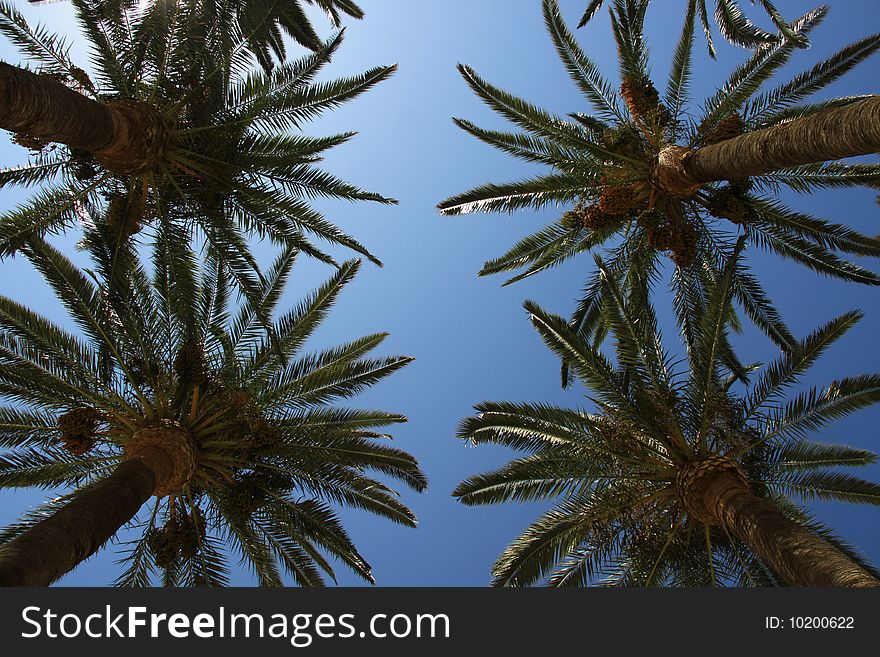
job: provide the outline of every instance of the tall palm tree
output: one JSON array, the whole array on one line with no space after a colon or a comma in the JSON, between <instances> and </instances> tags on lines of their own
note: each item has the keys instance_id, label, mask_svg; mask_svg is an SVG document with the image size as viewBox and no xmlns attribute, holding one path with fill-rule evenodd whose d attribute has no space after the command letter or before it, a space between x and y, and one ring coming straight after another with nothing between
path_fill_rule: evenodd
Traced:
<instances>
[{"instance_id":1,"label":"tall palm tree","mask_svg":"<svg viewBox=\"0 0 880 657\"><path fill-rule=\"evenodd\" d=\"M35 151L29 165L0 171L0 185L42 185L30 201L0 217L0 257L14 253L32 236L62 230L90 216L106 217L121 242L150 224L157 240L177 245L183 262L193 234L205 241L256 304L259 279L246 237L255 234L329 262L334 260L311 243L312 237L346 246L378 263L365 247L333 225L307 203L310 198L324 197L392 203L391 199L361 190L316 167L324 152L351 139L353 132L318 138L295 134L305 122L358 96L392 74L394 66L376 67L362 74L329 82L314 81L343 41L341 32L317 52L269 71L252 70L246 35L213 4L194 0L138 6L125 3L98 8L95 0L72 0L86 41L93 48L94 80L70 60L68 43L39 26L31 28L13 6L0 2L0 28L40 70L36 73L0 62L0 127L16 132L16 140Z\"/></svg>"},{"instance_id":2,"label":"tall palm tree","mask_svg":"<svg viewBox=\"0 0 880 657\"><path fill-rule=\"evenodd\" d=\"M686 372L664 347L647 298L634 296L627 301L612 272L596 258L609 303L607 311L615 346L613 361L562 320L528 301L525 306L545 345L569 362L596 406L595 413L540 404L489 402L477 406L479 414L464 421L459 436L475 444L499 444L529 453L495 471L471 477L452 493L468 505L553 499L559 503L511 543L493 568L495 586L528 585L548 579L555 586L586 585L602 574L609 585L655 585L788 584L814 586L879 586L878 573L791 499L795 497L880 505L880 485L835 470L874 463L877 455L864 450L807 440L807 436L834 420L880 401L880 374L844 378L785 400L786 392L819 356L858 321L860 313L849 312L824 325L764 369L753 385L739 394L734 387L738 377L725 367L722 351L731 313L732 280L737 263L730 262L694 318L696 333L687 350Z\"/></svg>"},{"instance_id":3,"label":"tall palm tree","mask_svg":"<svg viewBox=\"0 0 880 657\"><path fill-rule=\"evenodd\" d=\"M672 276L677 314L689 335L688 311L731 253L738 233L747 235L750 243L827 275L871 285L880 283L878 275L839 257L840 253L875 257L880 255L880 241L852 229L787 207L774 194L782 186L804 193L823 188L880 187L880 165L826 162L822 160L878 150L877 97L858 96L801 104L880 48L880 33L861 39L779 87L758 94L763 84L789 60L797 45L787 38L759 48L704 105L692 120L688 97L696 16L692 3L674 55L665 95L662 99L649 79L642 10L633 2L617 2L611 19L623 83L620 96L578 45L562 19L556 0L543 0L544 20L566 69L597 114L574 114L566 121L487 83L466 65L459 68L467 83L486 103L525 131L513 133L485 130L458 118L455 123L476 137L519 158L552 167L552 173L518 182L484 185L442 202L438 208L447 215L486 211L511 211L557 204L575 204L557 222L525 238L499 258L486 262L480 275L523 269L507 283L528 277L586 251L609 247L608 266L624 289L657 279L658 253L668 253L676 266ZM735 298L748 316L782 348L791 349L796 342L756 278L741 259L733 280ZM602 297L600 276L594 273L571 321L583 333L602 337L602 306L612 301ZM797 35L807 36L828 13L825 7L810 12L790 26ZM775 162L771 170L750 168L756 144ZM726 173L692 182L694 167L712 167L718 175L720 162L728 164ZM795 138L806 144L779 157ZM730 161L745 154L738 165Z\"/></svg>"},{"instance_id":4,"label":"tall palm tree","mask_svg":"<svg viewBox=\"0 0 880 657\"><path fill-rule=\"evenodd\" d=\"M114 249L106 226L85 237L96 260L97 285L47 242L34 238L24 252L49 283L84 335L76 336L7 297L0 297L0 393L7 403L0 410L0 487L72 487L74 492L30 513L0 536L0 585L48 585L99 549L127 523L142 533L126 553L120 585L147 585L158 572L165 584L220 585L226 583L224 545L250 565L262 585L281 585L285 571L301 585L321 585L323 570L333 576L328 554L372 582L371 571L336 517L332 505L356 507L412 527L417 521L392 488L368 475L371 470L423 491L427 483L412 455L387 445L381 427L405 421L403 415L377 410L356 410L334 405L407 365L410 357L368 357L386 334L369 335L312 355L301 350L359 267L356 261L344 263L329 281L294 308L274 319L271 341L259 315L273 315L296 255L288 248L268 270L260 292L261 309L245 299L236 310L222 268L215 260L186 278L173 278L166 244L156 244L149 274L129 245Z\"/></svg>"}]
</instances>

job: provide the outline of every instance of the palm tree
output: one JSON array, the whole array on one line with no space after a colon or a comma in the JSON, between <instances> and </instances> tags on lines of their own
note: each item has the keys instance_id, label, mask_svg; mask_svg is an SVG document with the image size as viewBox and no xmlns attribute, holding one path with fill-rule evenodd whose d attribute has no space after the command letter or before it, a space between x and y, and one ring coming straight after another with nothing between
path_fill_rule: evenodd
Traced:
<instances>
[{"instance_id":1,"label":"palm tree","mask_svg":"<svg viewBox=\"0 0 880 657\"><path fill-rule=\"evenodd\" d=\"M858 96L800 104L880 48L880 34L859 40L786 83L759 94L762 84L789 60L797 44L787 38L759 48L704 105L699 117L689 121L687 111L696 15L692 3L672 64L663 102L648 76L648 57L643 34L643 13L632 3L616 2L611 22L619 53L622 99L566 29L555 0L543 0L544 18L557 50L572 78L596 111L596 115L573 114L571 121L559 118L482 80L469 66L459 67L466 81L486 103L525 131L514 133L485 130L458 118L455 123L476 137L519 158L553 167L553 173L514 183L484 185L442 202L438 208L446 215L485 211L505 211L574 203L559 221L525 238L502 256L485 263L480 275L525 269L507 282L517 281L603 245L609 248L608 268L624 288L657 279L659 251L668 253L676 266L672 278L677 315L690 336L689 310L729 258L738 233L747 235L750 243L827 275L871 285L880 283L879 276L837 255L880 256L880 241L852 229L787 207L774 196L782 186L804 194L820 188L880 187L880 165L821 161L876 149L878 98ZM796 342L756 278L741 259L733 280L735 298L753 322L785 350ZM577 330L601 339L604 298L599 274L592 275L571 322ZM795 34L806 37L824 18L828 8L818 8L790 25ZM752 167L756 143L773 162L772 171ZM715 173L696 182L689 176L708 168ZM779 155L793 139L801 139L804 145ZM866 138L848 139L856 131Z\"/></svg>"},{"instance_id":2,"label":"palm tree","mask_svg":"<svg viewBox=\"0 0 880 657\"><path fill-rule=\"evenodd\" d=\"M358 269L358 261L346 262L319 290L273 321L271 341L259 317L273 315L296 255L288 248L267 272L260 294L261 309L246 300L236 310L221 265L212 259L199 274L191 261L192 276L173 278L167 244L156 244L149 274L129 245L116 250L105 225L85 237L96 262L97 285L47 242L35 238L23 252L47 280L85 336L75 336L5 296L0 298L0 393L8 403L0 408L0 487L72 487L75 491L31 512L0 536L0 585L48 585L96 551L127 523L141 534L127 552L119 585L149 585L152 575L161 571L164 584L219 585L226 583L224 545L250 565L262 585L280 585L285 571L301 585L321 585L322 571L334 575L326 553L372 582L371 570L340 524L331 505L353 506L412 527L417 521L392 488L368 475L370 470L400 481L420 492L427 484L413 456L382 443L389 437L378 428L405 421L403 415L377 410L355 410L334 405L407 365L410 357L367 357L385 339L385 334L370 335L312 355L301 350Z\"/></svg>"},{"instance_id":3,"label":"palm tree","mask_svg":"<svg viewBox=\"0 0 880 657\"><path fill-rule=\"evenodd\" d=\"M16 132L16 141L36 151L29 165L0 171L0 185L43 185L31 200L0 218L0 257L17 252L32 236L55 232L82 221L83 216L102 216L114 227L115 241L125 241L149 223L157 239L175 245L183 262L193 234L206 241L255 304L260 282L246 237L255 234L329 262L334 260L309 242L314 237L347 247L379 263L366 248L334 226L308 204L310 198L325 197L393 203L391 199L359 189L316 167L324 152L351 139L353 132L318 138L293 134L304 122L359 95L391 75L395 67L378 67L356 76L328 82L314 80L342 43L341 32L317 52L269 71L250 71L247 37L229 17L195 0L147 5L141 10L129 3L97 9L96 0L73 0L86 42L94 49L95 81L68 58L69 45L40 26L31 28L12 6L0 2L0 28L39 68L39 74L0 62L0 127Z\"/></svg>"},{"instance_id":4,"label":"palm tree","mask_svg":"<svg viewBox=\"0 0 880 657\"><path fill-rule=\"evenodd\" d=\"M596 413L539 404L489 402L476 406L479 414L464 421L459 436L475 444L499 444L529 453L495 471L471 477L452 493L467 505L556 499L559 503L510 544L494 564L494 586L525 586L547 579L554 586L586 585L602 573L607 585L765 585L779 582L807 586L879 586L878 573L789 497L880 504L880 485L834 470L835 466L860 466L876 462L876 454L863 450L807 440L807 435L844 416L880 401L880 374L839 379L820 389L812 388L785 401L785 393L832 343L848 331L861 316L858 312L846 313L821 327L764 369L753 385L738 395L733 387L739 377L726 368L723 352L731 314L732 281L737 263L730 261L693 320L697 331L687 350L687 372L680 371L674 356L664 350L653 311L646 297L633 296L627 301L612 272L596 258L609 304L607 318L615 344L614 362L562 320L528 301L525 306L545 345L569 362L596 405Z\"/></svg>"}]
</instances>

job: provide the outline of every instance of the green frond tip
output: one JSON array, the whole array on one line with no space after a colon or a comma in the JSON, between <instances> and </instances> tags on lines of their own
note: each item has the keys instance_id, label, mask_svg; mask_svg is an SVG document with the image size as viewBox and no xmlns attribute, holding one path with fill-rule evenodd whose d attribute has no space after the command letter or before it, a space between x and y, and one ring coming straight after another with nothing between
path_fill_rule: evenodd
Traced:
<instances>
[{"instance_id":1,"label":"green frond tip","mask_svg":"<svg viewBox=\"0 0 880 657\"><path fill-rule=\"evenodd\" d=\"M584 27L600 9L604 0L590 0L577 26L578 29Z\"/></svg>"}]
</instances>

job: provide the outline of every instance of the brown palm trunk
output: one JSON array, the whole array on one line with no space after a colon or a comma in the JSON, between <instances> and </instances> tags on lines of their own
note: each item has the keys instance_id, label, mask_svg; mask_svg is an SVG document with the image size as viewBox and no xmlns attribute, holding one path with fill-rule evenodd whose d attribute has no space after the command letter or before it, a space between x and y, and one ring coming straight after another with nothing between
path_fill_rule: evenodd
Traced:
<instances>
[{"instance_id":1,"label":"brown palm trunk","mask_svg":"<svg viewBox=\"0 0 880 657\"><path fill-rule=\"evenodd\" d=\"M140 460L123 461L109 477L77 494L69 503L49 518L38 523L15 539L0 547L0 586L47 586L93 554L121 527L132 518L153 493L156 477L153 471Z\"/></svg>"},{"instance_id":2,"label":"brown palm trunk","mask_svg":"<svg viewBox=\"0 0 880 657\"><path fill-rule=\"evenodd\" d=\"M122 100L105 104L86 97L51 78L0 62L0 128L50 142L57 142L90 152L108 168L125 173L144 171L155 167L164 157L168 144L168 130L160 113L144 104L133 100Z\"/></svg>"},{"instance_id":3,"label":"brown palm trunk","mask_svg":"<svg viewBox=\"0 0 880 657\"><path fill-rule=\"evenodd\" d=\"M786 517L777 507L756 495L743 483L742 478L730 472L721 471L707 477L702 493L702 507L714 523L721 525L745 544L770 568L791 585L817 587L880 587L880 582L839 550Z\"/></svg>"},{"instance_id":4,"label":"brown palm trunk","mask_svg":"<svg viewBox=\"0 0 880 657\"><path fill-rule=\"evenodd\" d=\"M124 459L109 477L77 493L70 502L49 518L38 523L16 538L0 547L0 586L48 586L94 553L127 522L133 518L144 503L153 495L166 495L184 486L192 476L195 463L194 448L188 434L173 423L167 422L157 426L147 427L135 433L126 448Z\"/></svg>"},{"instance_id":5,"label":"brown palm trunk","mask_svg":"<svg viewBox=\"0 0 880 657\"><path fill-rule=\"evenodd\" d=\"M0 127L16 133L21 133L47 141L60 142L86 151L98 151L110 145L114 138L114 127L113 116L106 106L70 89L54 79L0 62Z\"/></svg>"},{"instance_id":6,"label":"brown palm trunk","mask_svg":"<svg viewBox=\"0 0 880 657\"><path fill-rule=\"evenodd\" d=\"M693 151L684 162L685 171L693 183L704 183L725 180L737 180L795 166L869 154L880 152L880 96L875 96L854 104L825 111L736 137Z\"/></svg>"},{"instance_id":7,"label":"brown palm trunk","mask_svg":"<svg viewBox=\"0 0 880 657\"><path fill-rule=\"evenodd\" d=\"M705 183L727 180L740 180L786 168L880 152L880 96L874 96L854 104L821 112L764 129L742 135L694 150L676 145L666 146L658 155L651 170L651 182L658 191L672 198L690 197Z\"/></svg>"}]
</instances>

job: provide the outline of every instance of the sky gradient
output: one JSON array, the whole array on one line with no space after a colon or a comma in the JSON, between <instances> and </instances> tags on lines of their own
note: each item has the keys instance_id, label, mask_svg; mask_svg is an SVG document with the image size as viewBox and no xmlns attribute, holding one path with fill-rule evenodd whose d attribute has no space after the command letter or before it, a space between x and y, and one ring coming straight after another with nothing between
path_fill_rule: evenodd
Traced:
<instances>
[{"instance_id":1,"label":"sky gradient","mask_svg":"<svg viewBox=\"0 0 880 657\"><path fill-rule=\"evenodd\" d=\"M324 168L364 188L398 198L398 207L317 201L330 220L358 238L386 263L383 269L367 264L310 344L314 347L331 346L367 333L390 331L382 352L415 356L416 362L350 402L352 406L401 411L410 422L394 429L396 446L417 455L430 481L428 493L402 495L419 517L419 529L408 529L359 511L342 511L347 530L373 568L379 586L481 586L488 583L490 566L503 547L541 512L543 504L467 508L450 498L450 491L466 476L501 465L514 454L502 448L468 448L454 437L458 423L482 400L538 401L589 408L583 389L559 390L558 362L543 345L520 304L532 298L548 310L567 316L593 263L587 255L520 283L502 288L503 277L477 278L482 261L500 255L518 239L555 220L566 208L444 218L435 212L436 202L482 183L515 180L544 172L544 167L522 163L478 141L452 125L451 116L466 118L485 128L508 129L510 125L487 109L457 75L456 63L469 63L488 81L559 115L589 111L554 51L543 24L539 0L361 0L367 19L349 23L344 44L322 77L327 80L396 61L401 70L378 88L303 128L311 136L357 129L360 135L328 156ZM828 279L750 248L748 258L795 334L801 337L845 310L863 308L867 317L825 356L802 381L805 387L849 375L880 371L878 290ZM826 21L814 32L812 49L798 52L772 83L788 78L880 26L880 2L836 0ZM801 197L782 194L795 207L874 235L879 211L867 190L842 190ZM879 509L839 504L810 504L818 516L860 549L875 565L880 564ZM0 263L0 291L69 327L70 323L42 280L21 258ZM648 10L647 27L655 84L662 91L668 63L682 24L683 0L657 0ZM716 33L717 61L708 60L700 34L692 96L699 102L721 84L731 69L747 57L746 51L728 45ZM871 409L834 424L817 439L877 450L880 409ZM606 15L601 14L575 36L608 77L616 77L616 58ZM107 585L119 574L112 545L64 578L61 585ZM280 307L289 307L332 274L326 266L302 260L297 264ZM820 97L879 92L876 56L824 91ZM15 3L29 19L70 35L73 11L64 3L34 7L22 1ZM735 344L743 362L766 361L776 356L771 344L749 326ZM49 493L31 490L0 493L0 524L5 524ZM655 302L668 348L678 345L668 297L661 285ZM0 161L5 166L23 161L27 152L0 137ZM786 18L798 17L813 6L803 0L778 0L777 5ZM573 29L586 0L560 0L563 13ZM7 209L25 197L26 192L2 191L0 208ZM244 568L236 568L231 583L248 586L255 580ZM0 60L20 61L9 43L1 41ZM340 567L339 584L360 585L360 580ZM853 473L880 482L880 466ZM76 233L55 240L72 254ZM765 16L742 2L758 24L770 26ZM78 64L88 70L85 47L76 45ZM319 14L314 21L324 35L331 32ZM269 264L271 251L260 249L261 263Z\"/></svg>"}]
</instances>

